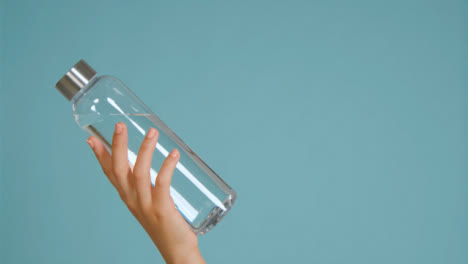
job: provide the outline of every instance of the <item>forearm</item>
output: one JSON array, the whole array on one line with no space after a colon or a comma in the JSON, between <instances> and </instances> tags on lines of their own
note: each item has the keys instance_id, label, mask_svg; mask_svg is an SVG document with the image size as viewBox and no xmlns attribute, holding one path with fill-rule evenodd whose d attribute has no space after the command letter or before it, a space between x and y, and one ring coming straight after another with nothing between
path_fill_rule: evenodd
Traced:
<instances>
[{"instance_id":1,"label":"forearm","mask_svg":"<svg viewBox=\"0 0 468 264\"><path fill-rule=\"evenodd\" d=\"M181 252L174 254L167 254L167 256L163 256L163 257L166 261L166 263L171 264L206 264L198 248L185 252Z\"/></svg>"}]
</instances>

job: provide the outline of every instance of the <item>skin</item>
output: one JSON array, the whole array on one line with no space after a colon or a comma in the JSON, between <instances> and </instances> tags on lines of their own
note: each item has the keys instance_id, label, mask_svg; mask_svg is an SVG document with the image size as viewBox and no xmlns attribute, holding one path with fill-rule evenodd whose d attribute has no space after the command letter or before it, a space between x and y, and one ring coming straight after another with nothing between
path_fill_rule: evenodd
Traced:
<instances>
[{"instance_id":1,"label":"skin","mask_svg":"<svg viewBox=\"0 0 468 264\"><path fill-rule=\"evenodd\" d=\"M104 145L94 136L89 137L87 141L92 149L106 176L118 192L122 200L150 237L166 262L171 264L184 263L205 263L199 250L197 237L183 217L175 207L174 201L170 195L170 186L172 175L180 156L176 148L168 155L160 169L153 188L150 179L151 160L159 134L155 128L149 129L140 147L134 167L128 162L127 151L127 126L122 122L116 124L112 142L112 155L108 153Z\"/></svg>"}]
</instances>

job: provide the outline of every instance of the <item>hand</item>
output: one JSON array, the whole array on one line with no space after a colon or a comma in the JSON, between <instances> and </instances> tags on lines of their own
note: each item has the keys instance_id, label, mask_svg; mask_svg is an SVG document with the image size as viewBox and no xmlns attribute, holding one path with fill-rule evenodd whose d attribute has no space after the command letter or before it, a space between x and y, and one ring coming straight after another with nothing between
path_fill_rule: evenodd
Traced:
<instances>
[{"instance_id":1,"label":"hand","mask_svg":"<svg viewBox=\"0 0 468 264\"><path fill-rule=\"evenodd\" d=\"M172 175L180 156L176 148L167 156L157 176L154 188L152 186L150 178L151 161L158 137L158 131L154 128L149 129L141 145L133 170L127 156L127 145L128 139L126 123L121 122L116 124L112 142L112 155L110 155L102 143L94 136L89 137L87 141L94 152L106 176L119 193L120 197L148 234L167 263L205 263L199 251L197 237L183 217L176 208L170 193L170 186Z\"/></svg>"}]
</instances>

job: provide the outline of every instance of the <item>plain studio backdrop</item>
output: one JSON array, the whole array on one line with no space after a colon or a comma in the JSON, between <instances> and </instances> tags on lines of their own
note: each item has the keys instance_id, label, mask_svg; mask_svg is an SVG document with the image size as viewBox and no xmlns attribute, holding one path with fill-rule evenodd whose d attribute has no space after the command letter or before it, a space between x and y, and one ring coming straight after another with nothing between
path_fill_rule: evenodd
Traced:
<instances>
[{"instance_id":1,"label":"plain studio backdrop","mask_svg":"<svg viewBox=\"0 0 468 264\"><path fill-rule=\"evenodd\" d=\"M199 239L202 254L209 263L452 263L468 263L468 230L467 53L467 1L363 1L35 1L5 0L0 3L1 37L1 92L0 263L163 263L162 259L151 241L128 211L103 174L85 140L88 136L74 123L70 105L53 86L79 59L85 59L98 73L117 76L238 192L238 199L232 210L217 227Z\"/></svg>"}]
</instances>

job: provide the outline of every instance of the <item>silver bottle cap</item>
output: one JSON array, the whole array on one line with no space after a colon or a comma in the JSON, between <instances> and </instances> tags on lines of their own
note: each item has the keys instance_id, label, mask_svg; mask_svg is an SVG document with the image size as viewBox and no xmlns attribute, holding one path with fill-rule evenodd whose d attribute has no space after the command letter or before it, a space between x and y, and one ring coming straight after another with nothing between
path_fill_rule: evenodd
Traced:
<instances>
[{"instance_id":1,"label":"silver bottle cap","mask_svg":"<svg viewBox=\"0 0 468 264\"><path fill-rule=\"evenodd\" d=\"M64 97L70 101L77 92L87 85L92 78L96 75L96 71L88 65L85 61L81 59L81 60L72 67L56 84L57 90L61 92Z\"/></svg>"}]
</instances>

